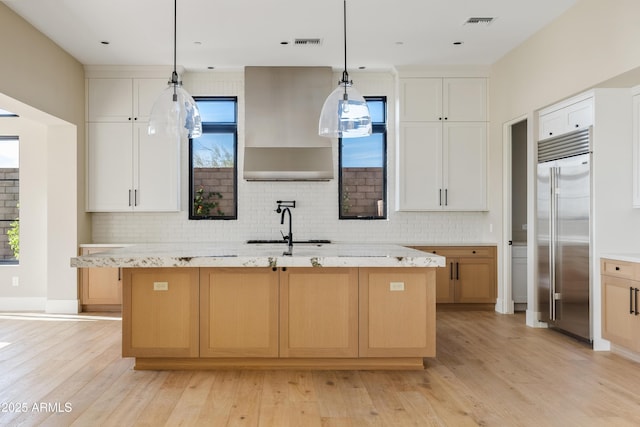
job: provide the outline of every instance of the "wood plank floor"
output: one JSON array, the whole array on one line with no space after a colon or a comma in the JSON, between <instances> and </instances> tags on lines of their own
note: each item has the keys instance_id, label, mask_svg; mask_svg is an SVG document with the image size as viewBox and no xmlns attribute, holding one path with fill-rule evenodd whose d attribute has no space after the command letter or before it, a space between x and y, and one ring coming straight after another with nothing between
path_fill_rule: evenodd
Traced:
<instances>
[{"instance_id":1,"label":"wood plank floor","mask_svg":"<svg viewBox=\"0 0 640 427\"><path fill-rule=\"evenodd\" d=\"M640 365L611 353L593 351L587 346L554 331L526 328L523 315L508 316L484 311L447 312L437 314L437 357L426 361L425 371L244 371L174 372L132 371L132 360L120 358L121 320L111 317L31 315L0 313L0 425L5 426L296 426L613 426L640 426Z\"/></svg>"}]
</instances>

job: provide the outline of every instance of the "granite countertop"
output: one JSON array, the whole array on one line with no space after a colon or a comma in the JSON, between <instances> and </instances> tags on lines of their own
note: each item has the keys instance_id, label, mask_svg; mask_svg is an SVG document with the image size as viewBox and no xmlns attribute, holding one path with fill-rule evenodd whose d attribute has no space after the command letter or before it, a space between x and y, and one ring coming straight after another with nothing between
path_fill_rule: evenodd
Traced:
<instances>
[{"instance_id":1,"label":"granite countertop","mask_svg":"<svg viewBox=\"0 0 640 427\"><path fill-rule=\"evenodd\" d=\"M640 263L640 253L631 254L627 253L615 253L613 254L603 254L602 253L601 258L605 258L614 260L623 261L629 262Z\"/></svg>"},{"instance_id":2,"label":"granite countertop","mask_svg":"<svg viewBox=\"0 0 640 427\"><path fill-rule=\"evenodd\" d=\"M221 242L217 243L174 243L140 244L117 248L94 254L71 258L71 267L445 267L445 257L391 244L333 243L329 244L294 244L292 255L284 255L288 245L281 243L255 244Z\"/></svg>"}]
</instances>

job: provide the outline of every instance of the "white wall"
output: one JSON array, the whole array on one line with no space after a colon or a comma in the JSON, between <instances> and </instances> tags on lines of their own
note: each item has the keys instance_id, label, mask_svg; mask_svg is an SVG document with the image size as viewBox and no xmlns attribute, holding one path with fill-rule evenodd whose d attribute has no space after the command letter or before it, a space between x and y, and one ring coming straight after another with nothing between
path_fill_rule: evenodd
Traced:
<instances>
[{"instance_id":1,"label":"white wall","mask_svg":"<svg viewBox=\"0 0 640 427\"><path fill-rule=\"evenodd\" d=\"M293 213L293 228L297 239L320 238L341 241L391 242L408 244L439 243L490 242L486 212L438 213L397 212L392 209L395 204L395 170L396 124L395 110L396 86L394 75L390 73L351 73L354 84L363 95L387 95L388 109L388 199L389 211L388 220L338 220L338 178L328 182L250 182L238 179L238 220L228 221L209 220L189 221L187 217L188 154L186 145L182 151L182 213L93 213L93 243L118 243L192 241L240 241L252 238L274 239L280 237L280 217L274 212L276 200L296 200L298 204ZM236 95L239 102L239 153L243 152L244 123L243 72L215 72L188 73L183 76L185 87L192 95ZM240 154L238 168L242 171L242 155ZM334 160L337 164L337 147L334 147ZM338 81L340 77L337 73L334 80Z\"/></svg>"},{"instance_id":2,"label":"white wall","mask_svg":"<svg viewBox=\"0 0 640 427\"><path fill-rule=\"evenodd\" d=\"M21 118L1 119L0 134L17 135L20 139L20 206L21 236L20 264L16 266L0 266L0 311L41 310L52 312L78 312L77 271L69 267L70 258L76 255L78 242L90 240L90 218L84 211L84 70L80 63L0 2L0 50L2 57L0 64L0 107L18 114ZM19 287L12 286L12 277L19 277Z\"/></svg>"}]
</instances>

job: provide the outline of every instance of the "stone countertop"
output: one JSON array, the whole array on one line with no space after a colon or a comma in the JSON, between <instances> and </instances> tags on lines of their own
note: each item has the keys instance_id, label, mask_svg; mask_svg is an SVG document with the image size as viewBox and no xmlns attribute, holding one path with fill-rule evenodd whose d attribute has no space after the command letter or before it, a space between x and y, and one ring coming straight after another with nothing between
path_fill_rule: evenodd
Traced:
<instances>
[{"instance_id":1,"label":"stone countertop","mask_svg":"<svg viewBox=\"0 0 640 427\"><path fill-rule=\"evenodd\" d=\"M445 257L391 244L334 243L328 244L294 244L292 255L284 255L288 245L281 243L255 244L221 242L217 243L174 243L140 244L117 248L94 254L71 258L71 267L253 267L445 267Z\"/></svg>"},{"instance_id":2,"label":"stone countertop","mask_svg":"<svg viewBox=\"0 0 640 427\"><path fill-rule=\"evenodd\" d=\"M629 262L640 263L640 253L608 253L600 256L600 258L604 258L609 259Z\"/></svg>"}]
</instances>

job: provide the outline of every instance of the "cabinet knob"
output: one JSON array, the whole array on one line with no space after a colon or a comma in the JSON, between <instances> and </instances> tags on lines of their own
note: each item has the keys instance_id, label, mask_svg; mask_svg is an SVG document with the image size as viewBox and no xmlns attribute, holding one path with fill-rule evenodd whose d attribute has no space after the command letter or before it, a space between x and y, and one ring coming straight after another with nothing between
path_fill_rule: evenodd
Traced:
<instances>
[{"instance_id":1,"label":"cabinet knob","mask_svg":"<svg viewBox=\"0 0 640 427\"><path fill-rule=\"evenodd\" d=\"M275 271L273 272L277 271L277 267L272 267L272 271Z\"/></svg>"},{"instance_id":2,"label":"cabinet knob","mask_svg":"<svg viewBox=\"0 0 640 427\"><path fill-rule=\"evenodd\" d=\"M442 120L442 117L439 117L439 120Z\"/></svg>"},{"instance_id":3,"label":"cabinet knob","mask_svg":"<svg viewBox=\"0 0 640 427\"><path fill-rule=\"evenodd\" d=\"M617 265L615 268L616 271L619 271L620 269L619 265L618 267Z\"/></svg>"},{"instance_id":4,"label":"cabinet knob","mask_svg":"<svg viewBox=\"0 0 640 427\"><path fill-rule=\"evenodd\" d=\"M579 126L579 124L575 124L575 128L578 128Z\"/></svg>"},{"instance_id":5,"label":"cabinet knob","mask_svg":"<svg viewBox=\"0 0 640 427\"><path fill-rule=\"evenodd\" d=\"M137 121L138 119L139 118L135 117L134 120Z\"/></svg>"},{"instance_id":6,"label":"cabinet knob","mask_svg":"<svg viewBox=\"0 0 640 427\"><path fill-rule=\"evenodd\" d=\"M444 120L448 120L448 117L445 117Z\"/></svg>"},{"instance_id":7,"label":"cabinet knob","mask_svg":"<svg viewBox=\"0 0 640 427\"><path fill-rule=\"evenodd\" d=\"M475 254L476 252L477 251L473 250L472 253Z\"/></svg>"},{"instance_id":8,"label":"cabinet knob","mask_svg":"<svg viewBox=\"0 0 640 427\"><path fill-rule=\"evenodd\" d=\"M133 118L129 117L128 120L131 121L132 119Z\"/></svg>"},{"instance_id":9,"label":"cabinet knob","mask_svg":"<svg viewBox=\"0 0 640 427\"><path fill-rule=\"evenodd\" d=\"M553 132L549 132L549 135L552 136L553 134Z\"/></svg>"}]
</instances>

